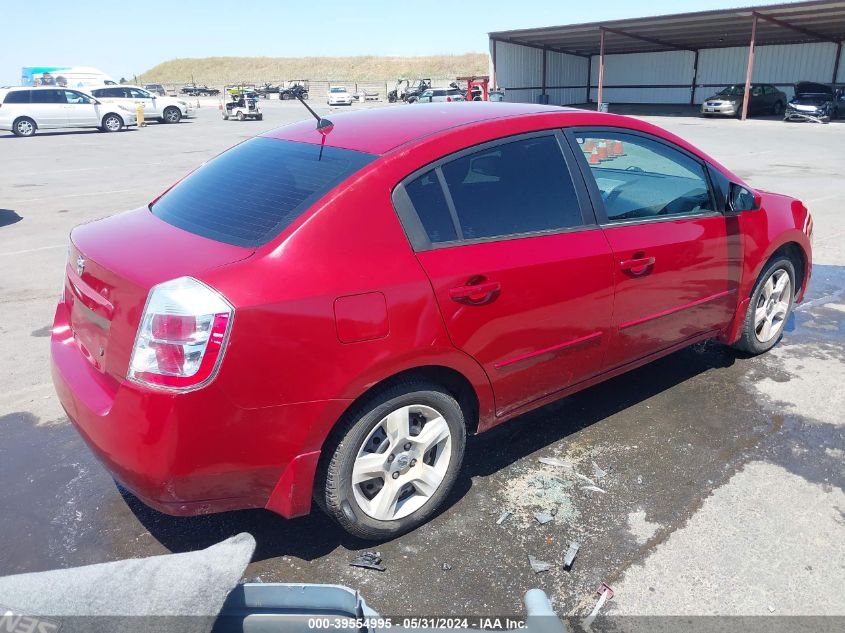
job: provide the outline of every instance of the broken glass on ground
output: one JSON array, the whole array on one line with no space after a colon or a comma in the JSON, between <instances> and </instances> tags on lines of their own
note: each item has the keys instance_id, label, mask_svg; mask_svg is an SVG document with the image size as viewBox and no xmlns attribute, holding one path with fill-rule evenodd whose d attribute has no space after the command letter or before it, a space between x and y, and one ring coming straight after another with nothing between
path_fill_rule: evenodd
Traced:
<instances>
[{"instance_id":1,"label":"broken glass on ground","mask_svg":"<svg viewBox=\"0 0 845 633\"><path fill-rule=\"evenodd\" d=\"M381 565L382 559L378 552L365 552L351 561L349 564L350 566L376 570L384 572L387 568Z\"/></svg>"}]
</instances>

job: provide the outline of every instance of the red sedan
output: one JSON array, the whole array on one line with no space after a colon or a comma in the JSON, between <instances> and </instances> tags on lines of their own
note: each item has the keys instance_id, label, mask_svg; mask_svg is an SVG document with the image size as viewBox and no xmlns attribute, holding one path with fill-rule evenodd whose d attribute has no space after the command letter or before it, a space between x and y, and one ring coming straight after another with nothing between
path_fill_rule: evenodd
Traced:
<instances>
[{"instance_id":1,"label":"red sedan","mask_svg":"<svg viewBox=\"0 0 845 633\"><path fill-rule=\"evenodd\" d=\"M710 157L666 131L636 119L547 106L471 103L370 110L336 116L333 126L311 120L281 128L238 145L202 166L146 207L75 228L51 341L54 384L70 419L115 479L149 505L169 514L183 515L261 507L291 518L309 513L313 500L352 534L381 539L409 530L428 519L445 499L459 472L467 433L474 433L694 343L714 338L754 355L777 343L794 303L801 300L810 278L812 220L803 203L783 195L754 191Z\"/></svg>"}]
</instances>

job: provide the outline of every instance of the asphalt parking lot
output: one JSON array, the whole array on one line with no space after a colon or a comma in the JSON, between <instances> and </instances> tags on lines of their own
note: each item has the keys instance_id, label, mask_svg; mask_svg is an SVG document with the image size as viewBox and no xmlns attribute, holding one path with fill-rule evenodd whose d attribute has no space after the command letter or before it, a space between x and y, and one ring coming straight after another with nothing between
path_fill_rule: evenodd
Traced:
<instances>
[{"instance_id":1,"label":"asphalt parking lot","mask_svg":"<svg viewBox=\"0 0 845 633\"><path fill-rule=\"evenodd\" d=\"M773 120L706 120L685 116L645 116L704 149L756 187L800 197L815 215L814 272L805 303L797 309L781 343L768 355L749 359L714 343L698 345L513 421L469 442L465 467L445 512L415 532L375 547L349 538L319 512L290 522L262 510L184 519L163 516L122 495L70 426L54 395L49 372L48 339L69 229L74 225L144 204L199 163L255 133L309 116L297 102L263 101L263 122L223 122L213 100L203 100L197 119L114 134L91 131L44 133L25 140L0 132L0 268L0 376L4 376L0 393L0 575L197 549L244 530L256 535L258 550L246 578L272 582L323 582L354 586L381 614L520 614L522 594L535 585L547 591L560 614L590 612L600 582L612 584L617 593L606 609L611 613L650 615L845 615L845 369L845 151L845 120L828 125L788 124ZM388 570L382 573L348 567L356 552L378 549ZM571 540L582 544L572 571L563 570L563 557ZM550 571L535 575L528 563L528 554L553 564ZM572 469L539 463L541 456L570 460ZM595 480L604 493L584 491L578 474ZM554 521L541 526L532 516L537 510L553 513ZM514 514L500 525L495 522L505 509Z\"/></svg>"}]
</instances>

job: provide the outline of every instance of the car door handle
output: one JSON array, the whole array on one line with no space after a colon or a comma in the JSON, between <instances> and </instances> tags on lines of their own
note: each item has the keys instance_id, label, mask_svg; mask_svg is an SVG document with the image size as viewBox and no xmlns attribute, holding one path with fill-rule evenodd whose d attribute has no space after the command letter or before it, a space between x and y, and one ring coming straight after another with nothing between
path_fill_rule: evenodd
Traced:
<instances>
[{"instance_id":1,"label":"car door handle","mask_svg":"<svg viewBox=\"0 0 845 633\"><path fill-rule=\"evenodd\" d=\"M655 257L640 257L624 260L620 262L620 268L623 270L628 272L633 275L637 276L645 274L652 268L655 263Z\"/></svg>"},{"instance_id":2,"label":"car door handle","mask_svg":"<svg viewBox=\"0 0 845 633\"><path fill-rule=\"evenodd\" d=\"M486 281L478 283L465 285L449 289L449 295L452 300L467 305L484 305L496 299L500 293L501 289L501 284L496 281Z\"/></svg>"}]
</instances>

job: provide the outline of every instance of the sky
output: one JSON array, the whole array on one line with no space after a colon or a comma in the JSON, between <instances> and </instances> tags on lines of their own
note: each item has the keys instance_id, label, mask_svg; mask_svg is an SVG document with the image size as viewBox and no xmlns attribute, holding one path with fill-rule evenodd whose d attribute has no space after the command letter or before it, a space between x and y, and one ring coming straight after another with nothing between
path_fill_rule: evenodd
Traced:
<instances>
[{"instance_id":1,"label":"sky","mask_svg":"<svg viewBox=\"0 0 845 633\"><path fill-rule=\"evenodd\" d=\"M93 66L117 79L141 73L163 61L177 57L244 56L294 57L311 56L391 55L406 56L487 51L487 32L494 31L752 5L754 0L662 0L650 2L631 0L572 1L568 0L362 0L250 0L145 0L115 4L100 0L30 0L26 3L27 25L22 28L4 28L0 56L0 86L20 83L20 67L46 65Z\"/></svg>"}]
</instances>

